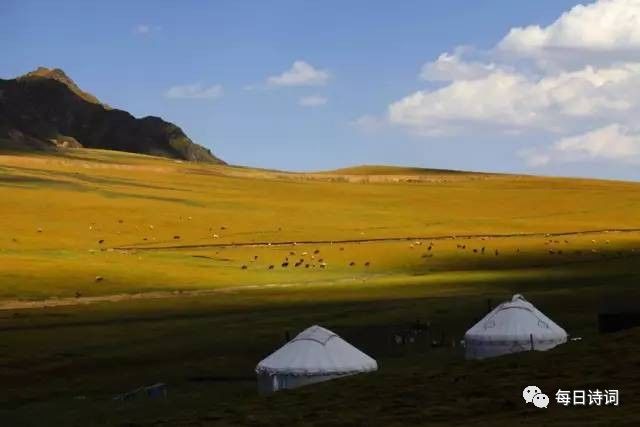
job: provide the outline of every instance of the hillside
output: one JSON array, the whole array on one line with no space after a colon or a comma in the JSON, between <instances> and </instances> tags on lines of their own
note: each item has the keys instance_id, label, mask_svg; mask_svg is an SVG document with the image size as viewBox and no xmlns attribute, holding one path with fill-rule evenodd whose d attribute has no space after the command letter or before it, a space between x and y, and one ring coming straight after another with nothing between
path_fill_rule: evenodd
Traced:
<instances>
[{"instance_id":1,"label":"hillside","mask_svg":"<svg viewBox=\"0 0 640 427\"><path fill-rule=\"evenodd\" d=\"M430 174L448 175L449 174L458 174L469 173L463 171L440 169L434 169L414 167L405 167L382 165L363 165L354 167L342 168L324 173L332 174L347 175L385 175L390 176L394 175L415 176Z\"/></svg>"},{"instance_id":2,"label":"hillside","mask_svg":"<svg viewBox=\"0 0 640 427\"><path fill-rule=\"evenodd\" d=\"M639 183L464 173L451 175L427 174L421 179L400 180L384 175L365 175L366 180L353 182L342 175L299 174L185 162L179 163L155 157L98 150L70 151L53 155L13 155L0 157L0 183L5 200L11 200L0 219L3 266L12 268L12 275L0 277L0 296L11 299L26 296L73 296L77 291L86 296L170 289L209 289L221 287L297 281L325 282L362 275L369 280L430 280L433 272L459 277L459 270L500 271L515 268L527 269L530 265L551 265L594 260L620 249L630 249L639 235L640 189ZM315 261L307 268L267 270L270 264L281 265L290 245L304 242L323 242L323 260L329 265L321 271ZM425 259L426 247L406 240L439 241ZM545 233L569 233L557 243L546 242ZM93 276L108 277L101 286L93 286ZM486 246L490 256L471 251ZM329 242L345 242L344 251ZM551 249L563 252L559 257L548 253ZM46 288L40 285L47 278L52 280ZM611 229L628 231L604 233ZM468 250L455 247L464 243Z\"/></svg>"},{"instance_id":3,"label":"hillside","mask_svg":"<svg viewBox=\"0 0 640 427\"><path fill-rule=\"evenodd\" d=\"M87 425L185 426L290 425L550 425L559 420L566 425L636 425L640 411L633 397L637 393L638 331L601 337L596 314L606 298L639 299L640 191L639 183L397 169L361 167L357 177L339 172L302 174L188 162L107 150L86 150L0 155L0 230L0 380L5 394L0 401L0 418L12 425L38 425L45 416L50 426ZM294 333L316 323L333 330L379 361L379 372L264 397L257 396L254 369L257 362L281 345L285 332ZM467 328L493 304L509 298L519 292L573 336L583 338L547 353L523 354L479 362L465 361L457 344ZM620 388L622 407L553 408L544 411L525 406L520 397L521 389L532 382L544 389ZM169 385L167 400L113 401L114 396L158 381ZM430 323L433 333L408 346L393 346L394 333L406 331L418 321ZM431 337L447 344L433 347Z\"/></svg>"},{"instance_id":4,"label":"hillside","mask_svg":"<svg viewBox=\"0 0 640 427\"><path fill-rule=\"evenodd\" d=\"M150 116L138 119L127 112L104 105L94 96L80 89L62 70L41 67L16 79L0 80L0 150L28 150L51 151L59 147L73 147L98 148L160 156L193 161L221 163L209 150L191 141L179 127L160 118Z\"/></svg>"}]
</instances>

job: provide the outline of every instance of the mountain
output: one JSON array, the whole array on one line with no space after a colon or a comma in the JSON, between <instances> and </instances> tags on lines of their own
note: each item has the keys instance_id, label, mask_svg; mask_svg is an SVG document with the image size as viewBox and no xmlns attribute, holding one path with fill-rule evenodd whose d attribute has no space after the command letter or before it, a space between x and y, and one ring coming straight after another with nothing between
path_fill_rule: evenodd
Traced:
<instances>
[{"instance_id":1,"label":"mountain","mask_svg":"<svg viewBox=\"0 0 640 427\"><path fill-rule=\"evenodd\" d=\"M126 111L114 109L102 103L94 96L82 90L61 69L39 68L15 79L0 80L0 149L23 150L54 150L60 147L80 147L105 149L146 154L185 160L220 163L225 163L213 155L211 151L195 143L177 126L158 117L136 118Z\"/></svg>"}]
</instances>

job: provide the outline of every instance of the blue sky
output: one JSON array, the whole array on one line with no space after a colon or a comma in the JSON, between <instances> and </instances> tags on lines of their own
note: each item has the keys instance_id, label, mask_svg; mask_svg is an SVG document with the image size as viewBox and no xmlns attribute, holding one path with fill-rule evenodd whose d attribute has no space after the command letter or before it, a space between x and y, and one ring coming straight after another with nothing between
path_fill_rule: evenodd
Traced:
<instances>
[{"instance_id":1,"label":"blue sky","mask_svg":"<svg viewBox=\"0 0 640 427\"><path fill-rule=\"evenodd\" d=\"M640 179L640 133L630 118L640 107L623 95L637 89L639 41L632 24L609 26L592 22L604 12L623 17L640 5L637 0L601 0L584 9L573 9L577 1L550 0L524 1L269 1L113 1L109 2L4 0L0 5L0 78L11 78L40 66L63 68L81 87L114 107L128 110L137 116L156 115L179 125L194 141L212 149L219 157L236 164L294 170L318 170L358 164L391 164L475 170ZM626 78L611 77L616 88L600 84L604 72ZM296 60L311 68L307 74L291 70Z\"/></svg>"}]
</instances>

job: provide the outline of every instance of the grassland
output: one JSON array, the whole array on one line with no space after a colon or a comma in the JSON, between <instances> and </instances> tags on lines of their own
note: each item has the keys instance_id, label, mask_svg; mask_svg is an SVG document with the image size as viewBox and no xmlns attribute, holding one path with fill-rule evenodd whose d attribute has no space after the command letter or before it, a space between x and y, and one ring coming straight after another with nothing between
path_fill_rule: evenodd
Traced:
<instances>
[{"instance_id":1,"label":"grassland","mask_svg":"<svg viewBox=\"0 0 640 427\"><path fill-rule=\"evenodd\" d=\"M637 422L640 411L632 396L638 392L640 335L634 332L602 338L596 332L596 312L604 299L637 299L640 270L640 184L623 182L551 178L382 167L366 167L307 174L188 163L98 150L72 150L56 155L0 155L0 384L0 417L16 425L59 425L383 425L532 424L618 425ZM476 363L463 362L459 347L392 346L388 336L418 320L432 322L434 336L456 343L469 325L486 311L487 299L496 302L521 292L580 341L546 354L521 355ZM265 398L257 397L252 372L256 362L282 343L284 331L295 332L315 322L333 329L377 358L381 372ZM519 397L523 386L536 381L547 388L620 387L624 406L617 408L555 408L545 413L525 407ZM112 395L158 381L169 383L168 401L112 402Z\"/></svg>"}]
</instances>

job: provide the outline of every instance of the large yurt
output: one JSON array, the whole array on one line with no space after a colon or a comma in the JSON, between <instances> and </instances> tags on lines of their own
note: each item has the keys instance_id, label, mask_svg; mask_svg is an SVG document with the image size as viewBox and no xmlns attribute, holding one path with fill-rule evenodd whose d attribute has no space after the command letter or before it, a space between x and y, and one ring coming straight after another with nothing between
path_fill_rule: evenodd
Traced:
<instances>
[{"instance_id":1,"label":"large yurt","mask_svg":"<svg viewBox=\"0 0 640 427\"><path fill-rule=\"evenodd\" d=\"M559 326L538 310L521 295L517 294L510 300L499 305L466 332L464 339L467 359L482 359L507 354L530 350L545 351L567 341L567 334L564 329Z\"/></svg>"},{"instance_id":2,"label":"large yurt","mask_svg":"<svg viewBox=\"0 0 640 427\"><path fill-rule=\"evenodd\" d=\"M259 391L265 395L283 389L291 389L340 377L377 370L377 362L373 359L350 344L331 331L319 326L312 326L302 332L283 346L260 362L256 368Z\"/></svg>"}]
</instances>

